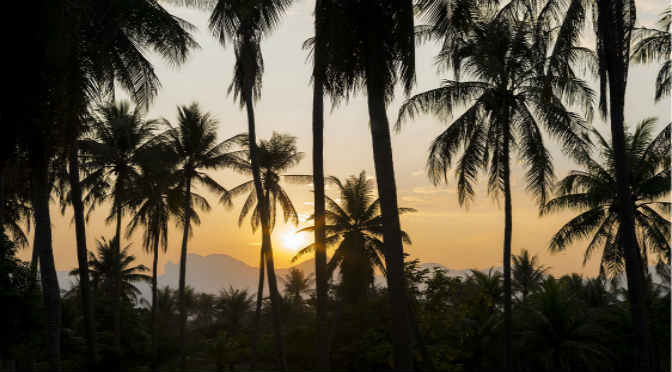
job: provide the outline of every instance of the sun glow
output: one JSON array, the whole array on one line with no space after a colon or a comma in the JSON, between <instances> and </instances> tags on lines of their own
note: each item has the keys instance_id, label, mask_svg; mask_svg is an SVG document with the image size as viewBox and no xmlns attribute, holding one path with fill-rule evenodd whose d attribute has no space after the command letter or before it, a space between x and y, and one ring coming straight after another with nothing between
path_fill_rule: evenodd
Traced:
<instances>
[{"instance_id":1,"label":"sun glow","mask_svg":"<svg viewBox=\"0 0 672 372\"><path fill-rule=\"evenodd\" d=\"M287 249L293 251L297 251L303 248L308 244L307 239L304 233L297 233L293 231L288 231L282 235L282 240L283 246Z\"/></svg>"}]
</instances>

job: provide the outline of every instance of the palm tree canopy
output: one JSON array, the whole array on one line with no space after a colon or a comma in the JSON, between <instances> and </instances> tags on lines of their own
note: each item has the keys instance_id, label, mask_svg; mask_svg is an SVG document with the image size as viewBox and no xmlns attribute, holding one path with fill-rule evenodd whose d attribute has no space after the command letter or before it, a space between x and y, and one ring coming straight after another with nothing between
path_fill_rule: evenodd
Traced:
<instances>
[{"instance_id":1,"label":"palm tree canopy","mask_svg":"<svg viewBox=\"0 0 672 372\"><path fill-rule=\"evenodd\" d=\"M130 244L122 248L118 256L115 251L116 244L116 237L109 241L102 237L97 243L96 254L89 252L89 271L95 287L101 290L105 293L111 294L116 276L121 272L121 280L122 298L133 303L141 291L134 284L140 281L150 282L151 277L145 273L150 269L143 265L134 265L135 256L130 254ZM69 274L74 276L79 275L79 269L74 269Z\"/></svg>"},{"instance_id":2,"label":"palm tree canopy","mask_svg":"<svg viewBox=\"0 0 672 372\"><path fill-rule=\"evenodd\" d=\"M671 48L672 38L670 30L670 25L672 21L672 8L667 8L661 15L658 22L658 29L646 28L635 28L633 36L636 43L632 55L632 59L636 62L641 63L658 62L663 63L656 78L655 99L659 100L663 97L669 95L672 88L672 69Z\"/></svg>"},{"instance_id":3,"label":"palm tree canopy","mask_svg":"<svg viewBox=\"0 0 672 372\"><path fill-rule=\"evenodd\" d=\"M344 183L334 176L327 179L331 184L336 185L339 191L339 203L326 195L325 227L326 237L325 242L328 247L337 246L334 254L328 264L328 269L331 274L339 265L343 273L344 265L348 265L350 260L355 260L356 256L362 256L365 260L365 266L369 268L372 280L373 268L377 268L385 272L382 236L383 232L382 216L380 210L380 200L375 198L374 191L375 186L372 180L367 179L365 172L361 172L358 176L351 176ZM302 256L311 252L316 248L314 243L298 251L292 260L293 262ZM402 231L403 241L407 244L412 244L409 235ZM399 208L400 214L416 211L411 208ZM313 231L315 227L311 226L298 231Z\"/></svg>"},{"instance_id":4,"label":"palm tree canopy","mask_svg":"<svg viewBox=\"0 0 672 372\"><path fill-rule=\"evenodd\" d=\"M610 141L602 136L596 129L592 131L597 140L600 161L587 157L581 162L583 169L573 171L557 184L557 197L546 204L543 212L548 213L569 209L580 211L581 213L561 227L551 240L550 247L552 252L562 251L578 239L590 238L584 257L584 265L595 250L602 249L602 269L612 273L619 272L623 269L623 254L620 242L621 229L618 216L618 209L615 161L615 155ZM648 251L669 258L670 246L670 202L662 200L670 193L670 127L669 123L655 138L652 134L656 119L646 119L639 123L633 131L625 136L626 152L632 171L630 188L635 209L635 224L638 241L644 257Z\"/></svg>"},{"instance_id":5,"label":"palm tree canopy","mask_svg":"<svg viewBox=\"0 0 672 372\"><path fill-rule=\"evenodd\" d=\"M79 142L82 150L83 166L88 174L82 182L82 187L88 191L83 201L90 206L89 213L99 204L112 198L115 205L108 217L109 222L117 211L123 213L127 209L125 204L138 179L140 160L149 149L158 127L156 120L145 120L143 113L138 106L132 109L128 102L124 101L115 104L110 104L102 106L97 110L90 134Z\"/></svg>"},{"instance_id":6,"label":"palm tree canopy","mask_svg":"<svg viewBox=\"0 0 672 372\"><path fill-rule=\"evenodd\" d=\"M239 162L240 151L229 151L233 148L242 144L246 136L242 135L237 135L220 142L217 139L218 122L210 113L202 112L196 102L188 106L178 106L178 118L177 125L173 126L169 121L164 119L163 123L170 128L160 135L159 139L166 148L173 152L173 157L178 161L175 176L179 181L179 187L184 193L187 188L185 182L193 182L213 192L223 195L221 200L230 204L229 192L215 180L208 175L207 171L229 166L234 168ZM192 222L199 224L200 220L196 213L195 207L207 211L211 209L207 199L191 190L192 209L190 213Z\"/></svg>"},{"instance_id":7,"label":"palm tree canopy","mask_svg":"<svg viewBox=\"0 0 672 372\"><path fill-rule=\"evenodd\" d=\"M512 257L513 261L512 274L512 283L513 289L522 293L523 297L525 297L533 291L539 288L545 277L548 270L548 268L539 264L537 255L530 256L529 252L524 249L519 255L515 255Z\"/></svg>"},{"instance_id":8,"label":"palm tree canopy","mask_svg":"<svg viewBox=\"0 0 672 372\"><path fill-rule=\"evenodd\" d=\"M180 180L175 168L177 163L174 153L161 144L156 144L140 158L140 171L138 179L128 203L133 215L127 227L127 237L130 237L139 225L145 226L143 237L143 247L148 252L152 252L155 243L161 246L164 252L167 250L168 222L171 217L181 215L182 200L183 196L179 188Z\"/></svg>"},{"instance_id":9,"label":"palm tree canopy","mask_svg":"<svg viewBox=\"0 0 672 372\"><path fill-rule=\"evenodd\" d=\"M306 275L301 269L291 268L284 278L281 279L284 285L284 291L287 297L298 303L302 301L303 296L310 290L312 282L313 282L312 275Z\"/></svg>"},{"instance_id":10,"label":"palm tree canopy","mask_svg":"<svg viewBox=\"0 0 672 372\"><path fill-rule=\"evenodd\" d=\"M89 82L91 99L109 96L114 97L115 85L117 83L130 94L134 101L139 105L148 106L156 95L161 84L150 61L144 55L146 49L150 49L172 65L182 64L187 58L190 51L199 47L198 43L193 39L190 32L196 28L188 22L169 13L156 0L123 0L114 2L84 1L81 9L87 21L81 23L81 40L79 57L82 71Z\"/></svg>"},{"instance_id":11,"label":"palm tree canopy","mask_svg":"<svg viewBox=\"0 0 672 372\"><path fill-rule=\"evenodd\" d=\"M312 183L312 176L306 175L286 175L282 173L296 166L302 159L304 154L296 149L296 137L277 133L274 132L270 140L260 140L257 147L257 154L264 197L268 200L270 224L271 229L275 224L278 202L283 214L283 221L298 225L298 215L291 200L281 184L281 180L294 183ZM222 197L222 202L227 202L229 196L234 197L244 194L248 194L240 213L238 222L240 226L248 214L252 211L250 222L254 232L261 223L261 206L258 202L253 179L235 187ZM249 160L249 149L245 148L237 154L238 160L232 167L237 171L246 175L252 175L252 166ZM247 136L240 143L247 148Z\"/></svg>"},{"instance_id":12,"label":"palm tree canopy","mask_svg":"<svg viewBox=\"0 0 672 372\"><path fill-rule=\"evenodd\" d=\"M413 96L400 107L397 128L406 120L422 112L430 112L442 118L448 118L461 107L467 108L431 145L427 165L428 175L434 183L447 182L447 174L453 163L457 162L456 173L459 203L468 204L474 196L474 185L480 168L489 171L488 191L497 194L503 190L503 162L509 157L504 152L504 133L510 133L509 148L517 151L526 169L527 190L535 195L541 206L546 202L554 177L552 160L542 135L542 129L560 140L565 152L577 156L584 154L589 143L584 135L586 120L570 110L566 104L580 106L590 113L594 93L573 71L570 63L573 55L581 56L586 52L570 45L564 53L542 47L547 42L533 22L504 16L504 10L492 16L474 20L461 40L455 42L454 49L442 51L439 58L453 68L457 75L466 75L474 80L444 80L442 86ZM462 157L455 159L461 149Z\"/></svg>"}]
</instances>

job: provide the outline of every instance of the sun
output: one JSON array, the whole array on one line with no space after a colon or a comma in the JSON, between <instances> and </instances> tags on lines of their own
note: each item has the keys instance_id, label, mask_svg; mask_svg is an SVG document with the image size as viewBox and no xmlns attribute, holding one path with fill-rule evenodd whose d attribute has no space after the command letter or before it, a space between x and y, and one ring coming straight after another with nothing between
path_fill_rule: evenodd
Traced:
<instances>
[{"instance_id":1,"label":"sun","mask_svg":"<svg viewBox=\"0 0 672 372\"><path fill-rule=\"evenodd\" d=\"M297 251L306 246L307 242L306 238L303 233L297 233L293 231L289 231L284 233L281 239L284 246L286 248L293 251Z\"/></svg>"}]
</instances>

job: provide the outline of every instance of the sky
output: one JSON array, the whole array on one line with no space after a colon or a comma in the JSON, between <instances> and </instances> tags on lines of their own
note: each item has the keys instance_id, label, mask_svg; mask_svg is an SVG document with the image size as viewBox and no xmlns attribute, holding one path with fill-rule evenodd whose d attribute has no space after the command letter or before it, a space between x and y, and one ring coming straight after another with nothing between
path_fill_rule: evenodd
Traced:
<instances>
[{"instance_id":1,"label":"sky","mask_svg":"<svg viewBox=\"0 0 672 372\"><path fill-rule=\"evenodd\" d=\"M404 247L412 258L444 265L452 269L482 269L501 265L504 223L503 202L494 199L486 193L487 176L479 179L475 201L466 209L457 203L456 183L451 173L448 184L434 186L426 177L425 164L429 143L451 123L428 115L420 115L392 137L399 206L416 208L417 212L401 216L402 228L410 234L414 244ZM289 172L293 174L311 174L312 133L311 128L312 90L310 83L310 62L301 45L313 32L313 1L299 0L293 6L276 32L261 44L265 65L262 96L256 107L258 139L267 139L275 132L297 136L297 148L306 154L303 161ZM200 46L183 66L170 66L148 50L147 55L154 63L162 88L147 114L147 118L165 118L172 122L176 120L177 106L198 102L203 110L212 113L219 121L219 136L222 140L247 130L246 114L227 92L232 76L234 57L232 47L222 48L207 30L208 13L198 10L167 6L170 12L191 22L198 28L194 35ZM578 242L564 252L551 255L547 246L554 232L572 217L572 212L540 217L533 197L525 192L523 168L514 160L512 179L513 201L513 254L525 249L536 255L556 275L574 272L595 276L599 263L599 254L584 267L582 263L586 241ZM332 109L328 105L325 120L325 173L342 179L365 171L369 177L375 175L365 96L360 94L347 103ZM255 267L259 263L260 233L253 234L248 221L239 227L237 223L243 197L229 209L219 203L216 195L203 192L212 206L211 212L201 212L202 225L194 227L194 236L189 242L189 253L206 254L227 254ZM626 106L626 122L632 124L648 117L658 117L658 129L670 121L669 102L653 103L654 81L659 65L631 65ZM76 265L76 245L71 210L62 215L57 205L51 209L55 260L58 270L69 270ZM297 227L278 223L273 234L274 257L277 267L289 267L295 251L312 241L312 233L295 234ZM438 72L434 59L438 51L437 44L419 45L416 52L417 82L413 94L437 87L448 75ZM104 223L109 207L102 204L91 216L87 226L88 248L94 249L97 238L114 236L114 226ZM287 189L301 217L299 228L310 225L305 220L312 212L313 195L309 186L287 185ZM638 0L637 4L639 24L653 26L659 13L669 4L664 0ZM173 223L169 232L169 250L159 258L160 275L166 262L178 262L182 233ZM551 150L558 180L576 166L560 151L556 141L547 138L546 143ZM139 233L124 240L140 263L151 266L151 256L142 250ZM232 188L246 179L228 170L217 170L210 174L226 188ZM405 94L399 90L388 109L389 121L394 122ZM592 125L603 133L608 133L609 127L597 115ZM593 32L586 32L583 40L589 47L594 45ZM29 248L20 252L23 259L30 259ZM327 188L327 194L336 197L335 190Z\"/></svg>"}]
</instances>

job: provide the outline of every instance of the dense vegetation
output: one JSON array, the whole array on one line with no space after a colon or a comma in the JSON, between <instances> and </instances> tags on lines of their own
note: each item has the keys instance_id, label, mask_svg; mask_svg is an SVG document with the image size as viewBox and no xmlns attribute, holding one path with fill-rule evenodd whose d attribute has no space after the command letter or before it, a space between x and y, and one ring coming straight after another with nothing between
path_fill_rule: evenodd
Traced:
<instances>
[{"instance_id":1,"label":"dense vegetation","mask_svg":"<svg viewBox=\"0 0 672 372\"><path fill-rule=\"evenodd\" d=\"M8 58L11 96L0 112L3 133L0 157L0 287L3 335L0 342L0 368L11 370L210 370L237 369L515 371L670 371L670 123L656 133L653 118L629 127L624 119L629 62L662 64L651 92L651 102L670 96L670 11L663 12L657 29L637 27L635 0L315 0L315 35L305 42L313 62L313 175L287 174L303 157L292 135L276 133L269 139L258 139L254 107L261 97L264 62L261 45L285 17L292 0L170 0L211 12L209 29L223 47L233 46L235 57L230 93L247 115L248 131L219 141L217 120L195 103L179 107L176 123L146 118L146 109L159 95L160 81L144 51L153 50L167 63L180 66L198 46L191 34L195 26L170 14L155 0L78 0L62 2L44 0L20 4L24 14L35 14L36 24L11 40L9 47L23 58ZM472 201L480 170L487 175L487 192L504 199L502 269L452 276L408 259L403 249L412 239L401 227L399 214L415 211L398 203L387 108L399 84L408 95L415 82L415 44L430 40L442 44L437 60L450 75L436 88L407 98L397 115L396 128L400 130L419 114L434 114L450 123L431 145L427 162L429 179L439 185L455 170L460 205ZM258 293L225 287L218 295L193 292L186 280L189 239L212 206L211 196L230 209L242 194L239 223L248 218L261 240ZM555 278L526 251L517 256L511 250L512 232L511 164L518 159L524 167L527 191L536 198L541 215L561 210L578 211L553 237L548 249L559 252L577 239L588 238L584 263L593 252L601 255L601 273L596 279L571 275ZM328 97L335 108L360 92L366 94L375 168L375 183L362 174L343 180L326 176L323 161L324 100ZM277 278L271 238L277 217L296 224L299 219L284 182L312 183L315 189L314 240L299 255L315 254L315 278L294 269L286 278ZM50 204L73 209L77 260L75 288L62 292L54 264ZM182 233L178 289L157 288L157 257L167 249L168 230L176 224ZM86 219L93 208L108 208L107 222L115 225L115 235L98 239L97 248L87 247ZM552 140L580 167L558 182L547 145ZM210 176L216 169L248 175L250 180L229 190ZM136 245L153 255L153 268L137 265L129 247ZM610 124L609 136L590 127L595 110ZM590 17L596 42L594 50L580 43ZM138 298L138 282L151 282L151 299ZM16 259L19 247L32 247L31 263ZM133 103L114 99L119 88L127 92ZM125 242L138 228L144 232L140 242ZM648 262L657 262L656 273L663 281L653 281ZM339 195L326 195L325 184L335 185ZM30 244L23 227L34 228L34 241ZM267 280L270 295L265 299L262 289ZM591 88L592 79L599 82L599 92ZM386 285L375 284L378 272Z\"/></svg>"}]
</instances>

